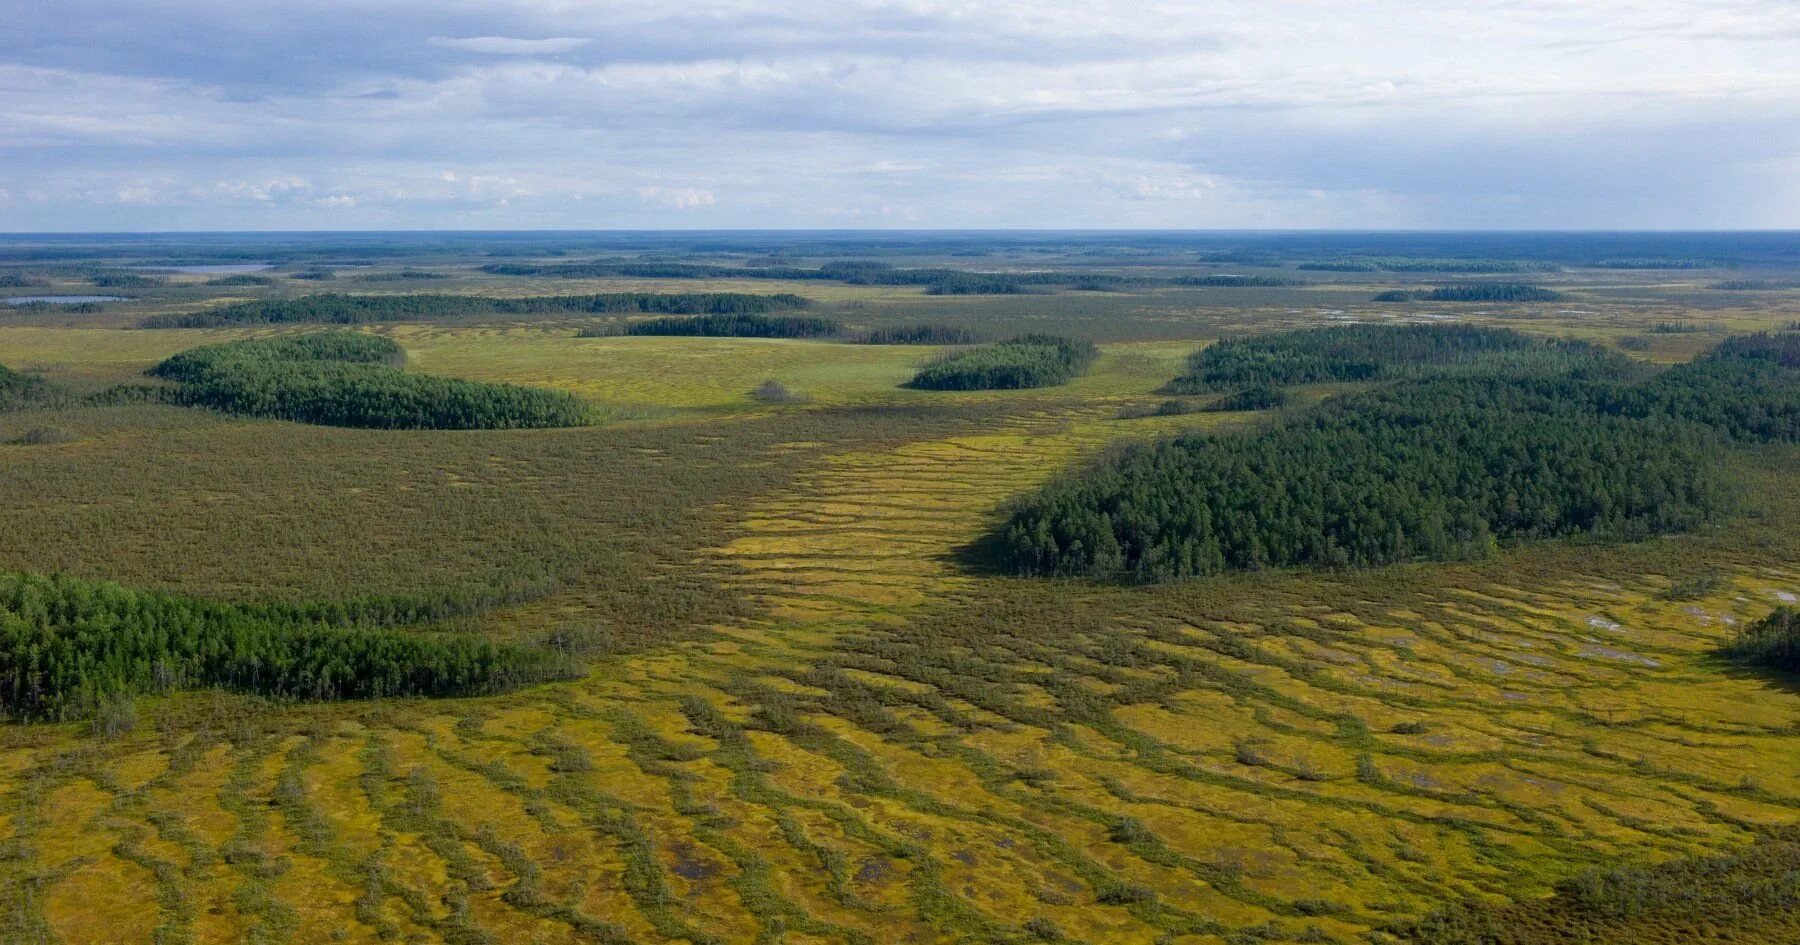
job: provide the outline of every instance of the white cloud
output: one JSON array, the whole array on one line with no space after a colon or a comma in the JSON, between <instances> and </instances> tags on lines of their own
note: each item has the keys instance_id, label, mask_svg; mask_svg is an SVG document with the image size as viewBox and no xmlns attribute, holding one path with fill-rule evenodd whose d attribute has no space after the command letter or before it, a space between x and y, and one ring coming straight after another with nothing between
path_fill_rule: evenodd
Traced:
<instances>
[{"instance_id":1,"label":"white cloud","mask_svg":"<svg viewBox=\"0 0 1800 945\"><path fill-rule=\"evenodd\" d=\"M64 0L16 12L0 45L0 181L28 197L34 215L11 226L104 226L123 199L154 226L156 208L179 206L209 226L280 225L341 197L392 225L801 226L850 220L878 225L1485 226L1794 226L1800 193L1800 4L1771 0L1455 0L1424 6L1393 0L1205 5L1169 0L723 0L495 0L488 2L322 0L304 5ZM70 39L71 18L113 26ZM211 42L196 53L187 37L204 26Z\"/></svg>"},{"instance_id":2,"label":"white cloud","mask_svg":"<svg viewBox=\"0 0 1800 945\"><path fill-rule=\"evenodd\" d=\"M492 55L508 55L525 56L548 55L573 51L591 43L593 39L584 37L555 37L534 39L494 36L484 36L457 38L434 36L426 40L431 46Z\"/></svg>"},{"instance_id":3,"label":"white cloud","mask_svg":"<svg viewBox=\"0 0 1800 945\"><path fill-rule=\"evenodd\" d=\"M703 207L709 207L715 205L715 194L709 190L689 187L675 188L660 186L644 186L636 188L635 192L642 201L678 210L691 210Z\"/></svg>"}]
</instances>

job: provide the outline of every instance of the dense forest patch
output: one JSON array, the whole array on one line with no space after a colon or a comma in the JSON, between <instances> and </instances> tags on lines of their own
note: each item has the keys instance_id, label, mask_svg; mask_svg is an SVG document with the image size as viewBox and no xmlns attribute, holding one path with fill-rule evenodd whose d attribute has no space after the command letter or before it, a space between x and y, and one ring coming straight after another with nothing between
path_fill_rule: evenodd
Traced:
<instances>
[{"instance_id":1,"label":"dense forest patch","mask_svg":"<svg viewBox=\"0 0 1800 945\"><path fill-rule=\"evenodd\" d=\"M1378 294L1372 301L1385 302L1538 302L1559 300L1565 297L1561 293L1535 285L1516 283L1483 282L1439 287L1425 290L1392 290Z\"/></svg>"},{"instance_id":2,"label":"dense forest patch","mask_svg":"<svg viewBox=\"0 0 1800 945\"><path fill-rule=\"evenodd\" d=\"M563 392L406 373L398 369L405 356L400 346L385 338L346 332L328 332L280 338L233 342L194 348L153 367L151 375L178 382L175 401L237 414L326 425L391 429L505 429L580 426L592 421L592 410L579 399Z\"/></svg>"},{"instance_id":3,"label":"dense forest patch","mask_svg":"<svg viewBox=\"0 0 1800 945\"><path fill-rule=\"evenodd\" d=\"M625 330L627 335L771 338L812 338L833 336L841 333L843 327L831 318L783 316L767 316L749 313L727 313L682 317L664 317L631 323Z\"/></svg>"},{"instance_id":4,"label":"dense forest patch","mask_svg":"<svg viewBox=\"0 0 1800 945\"><path fill-rule=\"evenodd\" d=\"M1770 335L1731 341L1712 354L1644 381L1587 369L1556 375L1512 373L1510 357L1487 372L1429 377L1334 400L1295 420L1243 435L1195 436L1130 448L1013 504L994 544L1004 566L1019 573L1159 580L1239 570L1302 565L1337 567L1480 556L1499 542L1576 535L1622 540L1684 530L1728 512L1732 493L1715 457L1718 439L1795 441L1797 372L1779 364L1794 341ZM1478 350L1500 339L1440 328ZM1301 376L1339 373L1329 358L1303 366ZM1363 364L1359 348L1350 346L1343 363Z\"/></svg>"},{"instance_id":5,"label":"dense forest patch","mask_svg":"<svg viewBox=\"0 0 1800 945\"><path fill-rule=\"evenodd\" d=\"M1544 341L1504 329L1457 325L1346 325L1224 339L1193 354L1186 372L1166 386L1173 393L1205 393L1249 385L1286 385L1414 377L1481 364L1491 365L1500 357L1528 358L1563 368L1570 358L1600 358L1599 350L1576 343Z\"/></svg>"},{"instance_id":6,"label":"dense forest patch","mask_svg":"<svg viewBox=\"0 0 1800 945\"><path fill-rule=\"evenodd\" d=\"M358 324L499 315L582 314L749 314L808 307L811 301L793 294L705 293L615 293L584 295L508 297L438 294L352 295L325 293L292 298L240 302L205 311L155 316L145 321L146 328L186 328L257 324L312 323Z\"/></svg>"},{"instance_id":7,"label":"dense forest patch","mask_svg":"<svg viewBox=\"0 0 1800 945\"><path fill-rule=\"evenodd\" d=\"M224 688L282 699L314 700L487 694L566 674L567 666L546 651L497 644L478 637L330 624L295 610L236 606L64 577L0 573L0 714L24 720L63 720L86 715L107 700L121 696L195 688Z\"/></svg>"},{"instance_id":8,"label":"dense forest patch","mask_svg":"<svg viewBox=\"0 0 1800 945\"><path fill-rule=\"evenodd\" d=\"M1098 354L1092 343L1045 335L1024 335L1002 342L956 352L930 362L917 372L907 386L930 390L988 390L1033 388L1063 384L1084 372Z\"/></svg>"}]
</instances>

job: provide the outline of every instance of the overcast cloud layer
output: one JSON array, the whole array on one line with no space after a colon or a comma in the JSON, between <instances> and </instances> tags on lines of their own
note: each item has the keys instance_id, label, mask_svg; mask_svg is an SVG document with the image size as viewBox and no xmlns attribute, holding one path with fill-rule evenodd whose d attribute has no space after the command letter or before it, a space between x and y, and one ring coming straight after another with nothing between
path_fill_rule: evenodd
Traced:
<instances>
[{"instance_id":1,"label":"overcast cloud layer","mask_svg":"<svg viewBox=\"0 0 1800 945\"><path fill-rule=\"evenodd\" d=\"M1077 0L738 2L734 0L312 0L308 1L60 0L13 4L0 35L0 230L476 228L980 227L1776 228L1800 226L1800 5L1788 0L1523 0L1425 5L1382 0L1208 4Z\"/></svg>"}]
</instances>

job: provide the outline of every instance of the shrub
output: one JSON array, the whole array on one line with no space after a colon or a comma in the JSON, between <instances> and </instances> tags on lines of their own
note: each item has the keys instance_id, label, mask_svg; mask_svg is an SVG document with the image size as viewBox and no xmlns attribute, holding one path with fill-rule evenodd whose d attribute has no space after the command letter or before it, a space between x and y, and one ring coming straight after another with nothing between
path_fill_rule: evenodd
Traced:
<instances>
[{"instance_id":1,"label":"shrub","mask_svg":"<svg viewBox=\"0 0 1800 945\"><path fill-rule=\"evenodd\" d=\"M752 398L760 402L784 404L803 402L808 398L791 390L782 384L774 380L765 380L751 394Z\"/></svg>"},{"instance_id":2,"label":"shrub","mask_svg":"<svg viewBox=\"0 0 1800 945\"><path fill-rule=\"evenodd\" d=\"M31 427L20 435L8 441L12 445L30 446L45 445L50 445L74 442L76 438L67 432L59 428L46 426Z\"/></svg>"}]
</instances>

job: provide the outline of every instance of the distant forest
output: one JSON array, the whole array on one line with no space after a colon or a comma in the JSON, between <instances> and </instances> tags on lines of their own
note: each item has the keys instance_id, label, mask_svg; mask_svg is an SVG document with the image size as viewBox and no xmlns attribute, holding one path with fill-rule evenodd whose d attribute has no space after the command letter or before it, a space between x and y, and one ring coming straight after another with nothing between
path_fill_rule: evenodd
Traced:
<instances>
[{"instance_id":1,"label":"distant forest","mask_svg":"<svg viewBox=\"0 0 1800 945\"><path fill-rule=\"evenodd\" d=\"M1617 540L1685 530L1730 511L1733 492L1716 457L1720 442L1800 441L1800 373L1794 366L1800 334L1735 337L1699 360L1646 377L1627 361L1595 349L1452 327L1387 327L1361 326L1251 338L1202 365L1203 370L1276 384L1402 376L1400 383L1333 400L1297 418L1247 433L1186 437L1126 450L1013 503L994 543L1002 565L1017 573L1155 581L1236 570L1303 565L1339 567L1480 556L1502 541L1580 535ZM1444 367L1438 372L1396 369L1413 356Z\"/></svg>"},{"instance_id":2,"label":"distant forest","mask_svg":"<svg viewBox=\"0 0 1800 945\"><path fill-rule=\"evenodd\" d=\"M789 316L767 316L755 314L709 314L691 317L666 317L633 322L626 327L624 334L646 336L691 336L714 337L782 338L792 339L828 337L840 334L843 329L839 323L829 318Z\"/></svg>"},{"instance_id":3,"label":"distant forest","mask_svg":"<svg viewBox=\"0 0 1800 945\"><path fill-rule=\"evenodd\" d=\"M592 421L592 410L578 398L564 392L407 373L398 368L405 358L402 349L389 339L349 332L325 332L271 339L240 341L193 348L156 365L151 375L178 383L175 402L237 414L325 425L389 429L506 429L580 426Z\"/></svg>"},{"instance_id":4,"label":"distant forest","mask_svg":"<svg viewBox=\"0 0 1800 945\"><path fill-rule=\"evenodd\" d=\"M1482 282L1440 287L1424 290L1393 290L1377 294L1372 301L1385 302L1407 302L1416 301L1439 302L1533 302L1554 301L1564 298L1561 293L1538 286L1518 283Z\"/></svg>"},{"instance_id":5,"label":"distant forest","mask_svg":"<svg viewBox=\"0 0 1800 945\"><path fill-rule=\"evenodd\" d=\"M236 303L205 311L154 316L144 322L150 328L187 328L258 324L312 323L357 324L501 315L580 314L749 314L805 308L811 301L793 294L699 293L629 293L584 295L507 297L437 294L354 295L324 294Z\"/></svg>"}]
</instances>

